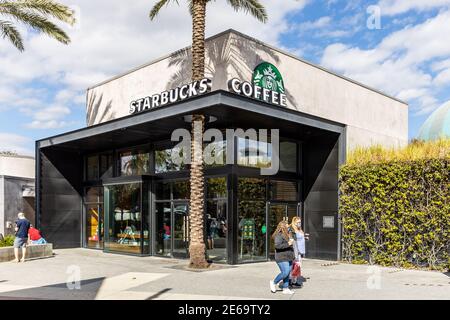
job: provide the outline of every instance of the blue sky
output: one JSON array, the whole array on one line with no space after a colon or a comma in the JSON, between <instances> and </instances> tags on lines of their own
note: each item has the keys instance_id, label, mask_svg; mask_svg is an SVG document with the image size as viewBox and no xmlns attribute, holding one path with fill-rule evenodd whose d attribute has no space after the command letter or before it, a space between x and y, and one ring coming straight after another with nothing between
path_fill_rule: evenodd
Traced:
<instances>
[{"instance_id":1,"label":"blue sky","mask_svg":"<svg viewBox=\"0 0 450 320\"><path fill-rule=\"evenodd\" d=\"M209 4L207 18L207 35L212 35L229 28L233 28L291 52L303 58L406 101L410 104L409 117L409 137L414 138L425 119L437 108L450 100L450 0L355 0L351 1L335 0L281 0L263 0L269 15L269 23L264 26L245 14L237 14L221 0ZM0 150L13 150L20 153L33 154L35 140L85 126L85 92L86 88L112 76L190 44L190 20L183 2L163 9L156 22L150 22L146 14L155 1L135 0L126 4L118 0L78 0L74 6L72 1L61 0L77 12L78 23L73 27L65 27L72 40L68 47L19 26L25 38L26 52L20 53L5 40L0 38Z\"/></svg>"}]
</instances>

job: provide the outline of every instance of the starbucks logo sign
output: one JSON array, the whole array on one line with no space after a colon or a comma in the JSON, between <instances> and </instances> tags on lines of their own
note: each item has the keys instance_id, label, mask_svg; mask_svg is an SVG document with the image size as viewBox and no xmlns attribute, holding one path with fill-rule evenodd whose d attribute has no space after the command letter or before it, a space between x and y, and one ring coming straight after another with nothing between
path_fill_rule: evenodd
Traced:
<instances>
[{"instance_id":1,"label":"starbucks logo sign","mask_svg":"<svg viewBox=\"0 0 450 320\"><path fill-rule=\"evenodd\" d=\"M284 83L282 77L280 73L276 67L270 63L266 62L262 62L254 69L252 82L256 85L263 88L280 93L285 93Z\"/></svg>"},{"instance_id":2,"label":"starbucks logo sign","mask_svg":"<svg viewBox=\"0 0 450 320\"><path fill-rule=\"evenodd\" d=\"M283 80L281 74L275 66L267 62L263 62L255 67L252 78L252 83L234 78L228 81L228 87L231 92L251 98L264 101L264 102L284 107L287 107L287 99Z\"/></svg>"}]
</instances>

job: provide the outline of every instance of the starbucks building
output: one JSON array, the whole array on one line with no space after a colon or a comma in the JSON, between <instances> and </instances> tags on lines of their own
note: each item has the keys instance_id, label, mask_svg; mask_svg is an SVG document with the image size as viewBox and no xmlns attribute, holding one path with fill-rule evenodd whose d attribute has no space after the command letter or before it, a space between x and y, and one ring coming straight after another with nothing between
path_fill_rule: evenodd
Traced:
<instances>
[{"instance_id":1,"label":"starbucks building","mask_svg":"<svg viewBox=\"0 0 450 320\"><path fill-rule=\"evenodd\" d=\"M274 248L270 235L279 221L297 216L302 217L303 229L311 235L306 248L308 258L338 260L341 254L338 177L340 165L345 162L347 152L359 146L379 145L397 147L406 145L408 137L408 107L405 103L366 86L312 64L233 30L229 30L207 39L206 78L192 83L190 74L191 62L188 48L173 53L96 85L87 90L86 128L36 141L36 223L55 248L85 247L115 253L183 258L188 257L189 235L189 156L189 143L183 144L191 129L191 114L205 115L204 214L205 243L209 260L232 264L266 261L273 257Z\"/></svg>"}]
</instances>

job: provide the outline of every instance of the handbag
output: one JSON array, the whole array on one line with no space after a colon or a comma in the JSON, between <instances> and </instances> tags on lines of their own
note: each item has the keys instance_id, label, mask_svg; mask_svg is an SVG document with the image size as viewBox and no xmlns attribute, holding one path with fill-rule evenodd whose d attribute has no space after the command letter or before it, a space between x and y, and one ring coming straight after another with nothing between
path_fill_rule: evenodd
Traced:
<instances>
[{"instance_id":1,"label":"handbag","mask_svg":"<svg viewBox=\"0 0 450 320\"><path fill-rule=\"evenodd\" d=\"M296 278L301 276L301 271L300 262L296 260L294 260L293 263L291 272L291 276L292 278Z\"/></svg>"}]
</instances>

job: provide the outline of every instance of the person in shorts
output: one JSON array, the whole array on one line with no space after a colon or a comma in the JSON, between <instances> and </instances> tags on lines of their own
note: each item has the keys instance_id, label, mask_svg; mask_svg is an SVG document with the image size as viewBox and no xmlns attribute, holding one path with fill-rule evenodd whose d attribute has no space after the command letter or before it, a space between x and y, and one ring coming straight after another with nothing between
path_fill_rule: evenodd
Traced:
<instances>
[{"instance_id":1,"label":"person in shorts","mask_svg":"<svg viewBox=\"0 0 450 320\"><path fill-rule=\"evenodd\" d=\"M25 262L26 248L28 240L28 234L30 226L30 222L26 219L24 213L20 212L19 214L18 212L18 219L16 222L16 228L15 226L16 236L14 242L14 252L15 258L14 262ZM22 259L19 260L19 248L22 248Z\"/></svg>"}]
</instances>

